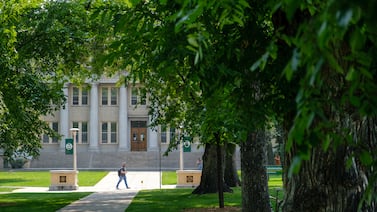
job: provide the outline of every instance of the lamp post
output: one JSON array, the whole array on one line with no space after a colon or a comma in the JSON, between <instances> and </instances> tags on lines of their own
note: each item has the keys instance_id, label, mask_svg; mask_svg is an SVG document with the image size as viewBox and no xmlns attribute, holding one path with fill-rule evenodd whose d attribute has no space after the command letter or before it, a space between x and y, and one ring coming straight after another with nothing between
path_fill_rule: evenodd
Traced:
<instances>
[{"instance_id":1,"label":"lamp post","mask_svg":"<svg viewBox=\"0 0 377 212\"><path fill-rule=\"evenodd\" d=\"M77 171L77 156L76 141L76 136L79 131L79 128L71 128L70 131L72 132L73 138L73 170L76 171Z\"/></svg>"},{"instance_id":2,"label":"lamp post","mask_svg":"<svg viewBox=\"0 0 377 212\"><path fill-rule=\"evenodd\" d=\"M181 126L179 126L178 134L178 138L180 142L180 148L179 146L180 150L180 170L183 170L184 166L183 159L183 142L181 142L181 132L183 128L182 124Z\"/></svg>"},{"instance_id":3,"label":"lamp post","mask_svg":"<svg viewBox=\"0 0 377 212\"><path fill-rule=\"evenodd\" d=\"M159 153L158 151L159 157L159 187L161 190L162 186L162 169L161 154L161 132L159 136L160 138L158 143L159 145Z\"/></svg>"}]
</instances>

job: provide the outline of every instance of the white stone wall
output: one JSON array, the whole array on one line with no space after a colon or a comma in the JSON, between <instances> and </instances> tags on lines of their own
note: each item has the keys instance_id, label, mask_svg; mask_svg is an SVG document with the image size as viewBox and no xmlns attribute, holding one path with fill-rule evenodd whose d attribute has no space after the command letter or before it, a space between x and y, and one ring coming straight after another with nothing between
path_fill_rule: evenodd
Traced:
<instances>
[{"instance_id":1,"label":"white stone wall","mask_svg":"<svg viewBox=\"0 0 377 212\"><path fill-rule=\"evenodd\" d=\"M88 144L77 144L77 156L78 168L105 168L118 167L121 161L124 160L133 162L128 166L137 169L157 169L162 167L166 169L173 169L179 166L179 151L170 153L168 157L161 156L167 148L168 144L159 145L159 134L155 131L151 129L147 129L147 151L136 152L132 152L130 147L131 121L145 121L149 124L150 119L146 105L139 105L136 107L131 104L132 90L132 85L118 88L117 105L101 105L102 99L101 86L116 86L117 78L103 78L99 81L86 83L91 88L88 92L88 105L72 105L72 95L74 84L65 84L64 92L67 97L67 102L64 109L57 111L53 116L49 116L42 118L48 122L59 122L59 133L64 137L57 143L43 144L40 157L31 161L31 168L70 168L72 165L72 155L65 155L65 139L73 137L68 129L72 128L72 122L80 122L84 121L88 123ZM117 143L113 144L101 144L101 122L117 122ZM195 168L195 162L197 158L202 156L204 149L193 146L190 153L183 153L187 159L184 163L191 168Z\"/></svg>"}]
</instances>

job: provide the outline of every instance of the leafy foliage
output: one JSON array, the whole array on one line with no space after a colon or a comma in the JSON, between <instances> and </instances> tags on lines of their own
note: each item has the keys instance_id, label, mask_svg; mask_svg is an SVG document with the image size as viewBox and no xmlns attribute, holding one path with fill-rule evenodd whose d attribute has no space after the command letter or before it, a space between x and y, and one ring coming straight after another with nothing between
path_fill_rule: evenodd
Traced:
<instances>
[{"instance_id":1,"label":"leafy foliage","mask_svg":"<svg viewBox=\"0 0 377 212\"><path fill-rule=\"evenodd\" d=\"M297 112L289 136L287 149L298 148L292 169L298 171L302 161L307 160L311 157L312 149L321 148L325 151L336 151L345 146L349 149L345 156L349 161L349 169L357 167L367 172L365 176L371 180L365 197L370 203L372 200L370 191L375 190L375 164L376 158L372 156L371 152L375 151L376 143L374 128L369 124L374 122L376 115L376 64L372 58L376 58L375 21L372 10L377 4L373 1L330 1L326 2L314 1L279 1L289 23L283 26L297 30L289 31L282 28L277 34L292 50L290 59L283 72L289 81L295 77L299 77L300 86L297 90L296 100Z\"/></svg>"},{"instance_id":2,"label":"leafy foliage","mask_svg":"<svg viewBox=\"0 0 377 212\"><path fill-rule=\"evenodd\" d=\"M80 82L88 76L95 77L94 73L89 69L91 62L91 47L97 40L92 38L91 24L85 5L78 1L12 1L1 1L0 5L1 9L0 18L2 24L0 28L1 39L0 48L1 53L0 66L1 70L0 77L0 147L9 159L15 151L26 153L28 156L37 157L41 146L40 135L45 134L55 137L59 136L44 122L39 117L51 114L62 106L65 100L62 90L64 83L68 80Z\"/></svg>"}]
</instances>

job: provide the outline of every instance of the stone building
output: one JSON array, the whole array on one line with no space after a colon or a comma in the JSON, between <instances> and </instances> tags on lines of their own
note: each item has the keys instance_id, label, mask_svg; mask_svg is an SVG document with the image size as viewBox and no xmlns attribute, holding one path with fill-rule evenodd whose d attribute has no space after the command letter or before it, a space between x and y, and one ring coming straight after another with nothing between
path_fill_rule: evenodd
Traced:
<instances>
[{"instance_id":1,"label":"stone building","mask_svg":"<svg viewBox=\"0 0 377 212\"><path fill-rule=\"evenodd\" d=\"M73 84L66 84L63 91L67 97L66 105L53 115L42 118L49 123L50 127L62 135L62 139L54 139L45 135L41 136L42 147L39 159L33 159L30 163L30 168L47 169L53 169L72 168L73 159L71 155L65 155L65 139L72 138L71 128L80 128L76 137L77 145L77 169L112 169L119 166L125 160L130 170L164 170L180 168L180 155L183 155L183 163L184 169L196 169L196 159L202 156L204 148L198 147L198 143L190 144L191 151L180 153L179 149L166 156L162 156L170 141L178 136L179 130L166 127L160 127L153 129L149 127L150 119L148 115L148 99L140 91L140 85L117 86L117 78L103 78L97 81L88 83L79 87Z\"/></svg>"}]
</instances>

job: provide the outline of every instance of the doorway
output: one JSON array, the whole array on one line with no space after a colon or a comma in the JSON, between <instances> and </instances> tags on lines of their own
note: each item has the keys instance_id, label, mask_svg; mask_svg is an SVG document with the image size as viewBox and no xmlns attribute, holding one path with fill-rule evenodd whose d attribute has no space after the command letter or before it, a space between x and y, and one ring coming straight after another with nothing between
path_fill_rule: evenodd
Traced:
<instances>
[{"instance_id":1,"label":"doorway","mask_svg":"<svg viewBox=\"0 0 377 212\"><path fill-rule=\"evenodd\" d=\"M145 121L131 121L131 137L130 135L131 141L131 151L147 151L147 122Z\"/></svg>"}]
</instances>

